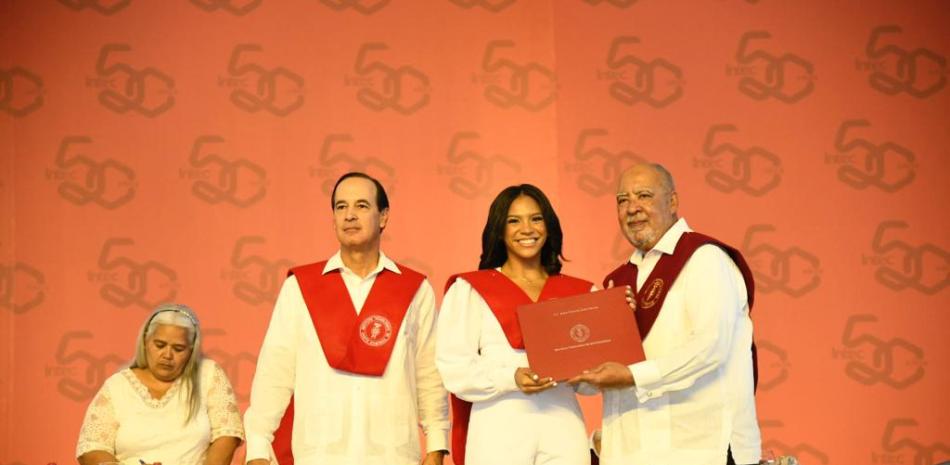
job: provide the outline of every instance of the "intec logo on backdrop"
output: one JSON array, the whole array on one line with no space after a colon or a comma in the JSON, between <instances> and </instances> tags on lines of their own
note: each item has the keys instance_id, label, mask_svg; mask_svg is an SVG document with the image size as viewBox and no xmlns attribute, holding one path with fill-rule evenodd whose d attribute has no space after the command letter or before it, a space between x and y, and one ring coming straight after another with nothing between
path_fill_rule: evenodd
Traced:
<instances>
[{"instance_id":1,"label":"intec logo on backdrop","mask_svg":"<svg viewBox=\"0 0 950 465\"><path fill-rule=\"evenodd\" d=\"M627 8L635 4L639 0L582 0L589 5L597 6L603 4L607 4L622 9Z\"/></svg>"},{"instance_id":2,"label":"intec logo on backdrop","mask_svg":"<svg viewBox=\"0 0 950 465\"><path fill-rule=\"evenodd\" d=\"M828 455L811 444L804 443L790 444L778 439L770 439L762 441L762 451L772 451L776 457L781 456L793 456L797 458L799 463L807 465L827 465L830 463ZM775 438L774 429L783 427L784 423L778 420L761 419L760 424L763 430L762 437Z\"/></svg>"},{"instance_id":3,"label":"intec logo on backdrop","mask_svg":"<svg viewBox=\"0 0 950 465\"><path fill-rule=\"evenodd\" d=\"M148 311L160 303L173 301L177 293L177 273L166 265L154 260L136 260L122 254L135 244L133 240L128 238L110 238L105 242L99 257L97 270L88 272L88 279L91 283L100 284L100 296L106 301L121 308L135 305Z\"/></svg>"},{"instance_id":4,"label":"intec logo on backdrop","mask_svg":"<svg viewBox=\"0 0 950 465\"><path fill-rule=\"evenodd\" d=\"M304 104L305 82L301 76L285 67L279 66L269 69L249 59L249 54L262 52L262 47L258 44L238 44L232 51L228 64L229 77L219 77L218 85L232 90L229 97L234 106L253 114L263 109L276 116L284 117L297 110ZM251 87L251 91L245 90Z\"/></svg>"},{"instance_id":5,"label":"intec logo on backdrop","mask_svg":"<svg viewBox=\"0 0 950 465\"><path fill-rule=\"evenodd\" d=\"M903 31L901 27L894 25L885 25L875 28L871 33L866 48L866 60L856 59L855 66L858 71L870 72L868 79L871 88L887 95L895 95L906 93L917 98L926 98L935 94L946 87L948 71L946 58L931 49L919 48L909 51L887 41Z\"/></svg>"},{"instance_id":6,"label":"intec logo on backdrop","mask_svg":"<svg viewBox=\"0 0 950 465\"><path fill-rule=\"evenodd\" d=\"M175 103L175 84L174 79L156 68L149 66L137 70L129 64L115 59L116 54L132 51L131 46L127 44L106 44L100 51L96 64L97 77L86 79L86 86L99 90L98 99L103 106L116 113L123 114L133 111L148 117L155 117L170 109Z\"/></svg>"},{"instance_id":7,"label":"intec logo on backdrop","mask_svg":"<svg viewBox=\"0 0 950 465\"><path fill-rule=\"evenodd\" d=\"M889 140L879 144L873 143L866 139L854 135L855 129L870 127L870 122L864 119L844 121L836 133L835 142L836 153L826 154L825 159L826 164L838 166L838 178L844 183L857 189L864 189L870 186L877 187L883 191L893 193L911 183L915 177L916 166L914 153L905 147Z\"/></svg>"},{"instance_id":8,"label":"intec logo on backdrop","mask_svg":"<svg viewBox=\"0 0 950 465\"><path fill-rule=\"evenodd\" d=\"M738 87L741 93L756 100L776 99L785 103L797 103L813 92L815 77L813 63L795 54L787 53L777 56L760 48L752 48L752 42L769 39L773 36L767 31L750 31L741 36L736 57L736 63L726 65L726 75L740 77Z\"/></svg>"},{"instance_id":9,"label":"intec logo on backdrop","mask_svg":"<svg viewBox=\"0 0 950 465\"><path fill-rule=\"evenodd\" d=\"M321 3L338 12L352 9L364 15L370 15L380 10L388 4L390 0L320 0Z\"/></svg>"},{"instance_id":10,"label":"intec logo on backdrop","mask_svg":"<svg viewBox=\"0 0 950 465\"><path fill-rule=\"evenodd\" d=\"M635 164L645 162L646 159L631 151L624 149L614 152L609 151L601 145L603 138L609 135L608 130L601 128L587 128L580 132L574 147L574 154L575 162L565 162L565 171L576 175L578 188L594 197L598 197L615 192L617 180L622 172L627 168Z\"/></svg>"},{"instance_id":11,"label":"intec logo on backdrop","mask_svg":"<svg viewBox=\"0 0 950 465\"><path fill-rule=\"evenodd\" d=\"M345 146L354 143L354 138L349 134L341 133L339 134L329 134L323 141L318 157L318 166L310 166L310 176L320 180L322 193L330 195L338 178L348 172L356 171L365 172L379 179L391 196L395 188L396 176L396 170L382 159L374 156L356 156L350 153Z\"/></svg>"},{"instance_id":12,"label":"intec logo on backdrop","mask_svg":"<svg viewBox=\"0 0 950 465\"><path fill-rule=\"evenodd\" d=\"M471 75L472 83L484 87L483 94L488 102L505 109L517 106L533 112L542 110L555 101L557 94L557 79L555 73L548 67L533 61L519 64L507 57L517 44L510 40L492 40L487 45L483 56L481 71Z\"/></svg>"},{"instance_id":13,"label":"intec logo on backdrop","mask_svg":"<svg viewBox=\"0 0 950 465\"><path fill-rule=\"evenodd\" d=\"M198 198L212 205L224 202L240 208L246 208L265 198L267 185L267 172L260 166L244 158L227 159L218 152L225 139L216 135L205 135L196 138L189 156L189 167L178 170L181 179L192 181L192 193Z\"/></svg>"},{"instance_id":14,"label":"intec logo on backdrop","mask_svg":"<svg viewBox=\"0 0 950 465\"><path fill-rule=\"evenodd\" d=\"M891 289L899 291L909 288L925 294L935 295L950 283L950 252L931 243L925 243L915 246L899 239L894 239L895 231L903 230L909 227L905 221L890 220L879 223L871 243L872 253L861 257L863 265L876 267L875 278L881 284Z\"/></svg>"},{"instance_id":15,"label":"intec logo on backdrop","mask_svg":"<svg viewBox=\"0 0 950 465\"><path fill-rule=\"evenodd\" d=\"M221 272L222 279L233 283L232 292L237 298L250 305L272 304L276 299L279 290L289 268L295 263L287 259L270 260L256 253L253 249L260 249L267 242L263 236L241 236L236 242L231 254L230 267Z\"/></svg>"},{"instance_id":16,"label":"intec logo on backdrop","mask_svg":"<svg viewBox=\"0 0 950 465\"><path fill-rule=\"evenodd\" d=\"M113 353L96 356L87 351L84 347L93 346L93 333L83 330L65 332L57 345L54 364L45 366L45 375L50 378L59 378L57 385L57 391L63 396L76 402L84 403L89 401L96 393L107 378L123 365L128 364L128 359L122 358Z\"/></svg>"},{"instance_id":17,"label":"intec logo on backdrop","mask_svg":"<svg viewBox=\"0 0 950 465\"><path fill-rule=\"evenodd\" d=\"M763 196L778 186L782 178L782 166L781 159L773 153L759 146L751 146L743 150L731 142L723 142L721 135L738 131L735 125L727 124L719 124L709 127L703 146L704 157L694 158L694 166L707 170L706 180L709 185L720 192L729 193L739 190L753 196Z\"/></svg>"},{"instance_id":18,"label":"intec logo on backdrop","mask_svg":"<svg viewBox=\"0 0 950 465\"><path fill-rule=\"evenodd\" d=\"M345 87L357 87L356 97L358 102L369 109L379 112L390 109L404 115L411 115L428 104L431 91L429 77L415 66L407 65L395 66L375 59L380 53L390 49L386 43L371 42L362 44L358 52L354 69L355 75L348 74L344 76Z\"/></svg>"},{"instance_id":19,"label":"intec logo on backdrop","mask_svg":"<svg viewBox=\"0 0 950 465\"><path fill-rule=\"evenodd\" d=\"M116 13L124 9L130 4L132 0L57 0L63 5L74 11L80 11L88 8L100 14L108 16Z\"/></svg>"},{"instance_id":20,"label":"intec logo on backdrop","mask_svg":"<svg viewBox=\"0 0 950 465\"><path fill-rule=\"evenodd\" d=\"M32 266L18 261L12 265L0 264L0 306L16 314L22 314L40 305L44 300L46 291L44 274Z\"/></svg>"},{"instance_id":21,"label":"intec logo on backdrop","mask_svg":"<svg viewBox=\"0 0 950 465\"><path fill-rule=\"evenodd\" d=\"M817 288L821 281L820 260L814 255L797 246L786 247L784 250L773 244L761 242L760 235L775 231L775 226L764 224L750 226L745 235L741 249L743 255L747 258L754 275L756 284L756 291L766 293L781 292L795 298L800 297Z\"/></svg>"},{"instance_id":22,"label":"intec logo on backdrop","mask_svg":"<svg viewBox=\"0 0 950 465\"><path fill-rule=\"evenodd\" d=\"M439 175L450 177L448 186L451 191L460 197L471 200L481 196L494 195L498 182L499 175L503 173L517 173L521 171L521 166L513 158L500 154L484 155L479 151L470 147L482 138L479 133L462 131L454 134L449 144L447 156L448 164L437 166Z\"/></svg>"},{"instance_id":23,"label":"intec logo on backdrop","mask_svg":"<svg viewBox=\"0 0 950 465\"><path fill-rule=\"evenodd\" d=\"M134 198L137 189L136 174L130 167L110 157L99 162L85 151L93 141L89 136L67 136L61 141L56 157L54 167L46 169L46 179L59 184L57 190L61 198L77 206L83 206L91 203L110 210L118 208L128 203Z\"/></svg>"},{"instance_id":24,"label":"intec logo on backdrop","mask_svg":"<svg viewBox=\"0 0 950 465\"><path fill-rule=\"evenodd\" d=\"M235 16L244 16L258 7L262 4L263 0L190 0L192 4L207 12L214 12L221 9Z\"/></svg>"},{"instance_id":25,"label":"intec logo on backdrop","mask_svg":"<svg viewBox=\"0 0 950 465\"><path fill-rule=\"evenodd\" d=\"M950 444L942 442L933 442L927 445L916 439L909 429L918 426L918 421L908 418L896 418L889 421L885 426L882 441L882 450L871 454L872 463L886 465L918 465L931 464L944 465L950 462Z\"/></svg>"},{"instance_id":26,"label":"intec logo on backdrop","mask_svg":"<svg viewBox=\"0 0 950 465\"><path fill-rule=\"evenodd\" d=\"M758 390L763 391L767 391L773 389L787 380L789 375L789 369L791 365L788 360L788 354L785 349L769 341L763 340L759 340L755 342L757 349L757 358L759 367L758 376Z\"/></svg>"},{"instance_id":27,"label":"intec logo on backdrop","mask_svg":"<svg viewBox=\"0 0 950 465\"><path fill-rule=\"evenodd\" d=\"M485 9L491 12L496 13L501 11L514 4L518 0L448 0L452 3L465 9L470 9L477 6Z\"/></svg>"},{"instance_id":28,"label":"intec logo on backdrop","mask_svg":"<svg viewBox=\"0 0 950 465\"><path fill-rule=\"evenodd\" d=\"M654 108L663 108L681 98L684 92L684 83L682 69L664 58L654 58L648 61L632 53L630 49L640 44L640 38L632 36L619 36L612 41L607 58L608 70L597 70L597 78L612 83L607 87L612 98L627 105L633 105L642 102Z\"/></svg>"},{"instance_id":29,"label":"intec logo on backdrop","mask_svg":"<svg viewBox=\"0 0 950 465\"><path fill-rule=\"evenodd\" d=\"M202 331L204 354L219 365L226 374L231 384L236 398L240 404L249 400L251 382L257 361L257 355L244 351L234 353L230 352L217 343L219 337L227 334L225 330L217 328L207 328ZM223 347L229 346L233 347L234 343Z\"/></svg>"},{"instance_id":30,"label":"intec logo on backdrop","mask_svg":"<svg viewBox=\"0 0 950 465\"><path fill-rule=\"evenodd\" d=\"M849 317L842 336L842 347L832 349L833 358L847 361L844 371L848 377L862 384L870 386L882 383L896 389L904 389L922 379L925 373L924 352L920 347L902 338L892 338L886 341L873 334L867 333L867 325L878 321L875 316L867 314L860 314ZM871 349L869 354L866 349Z\"/></svg>"},{"instance_id":31,"label":"intec logo on backdrop","mask_svg":"<svg viewBox=\"0 0 950 465\"><path fill-rule=\"evenodd\" d=\"M5 112L15 117L22 117L28 115L42 106L44 102L43 87L43 81L41 77L22 67L17 66L9 69L0 69L0 110Z\"/></svg>"}]
</instances>

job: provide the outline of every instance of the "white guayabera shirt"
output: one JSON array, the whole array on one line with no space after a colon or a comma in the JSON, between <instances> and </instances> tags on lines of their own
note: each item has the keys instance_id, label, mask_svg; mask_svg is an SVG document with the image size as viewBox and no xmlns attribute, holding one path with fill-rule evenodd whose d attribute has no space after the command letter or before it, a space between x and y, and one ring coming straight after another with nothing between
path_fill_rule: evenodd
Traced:
<instances>
[{"instance_id":1,"label":"white guayabera shirt","mask_svg":"<svg viewBox=\"0 0 950 465\"><path fill-rule=\"evenodd\" d=\"M285 281L279 294L261 350L252 387L250 406L245 415L247 434L247 460L264 459L275 460L271 444L273 437L292 395L294 401L293 446L295 465L332 463L342 465L418 465L421 456L418 424L422 426L426 439L426 451L447 450L449 424L447 395L435 366L435 301L431 285L426 279L417 291L404 318L385 372L381 377L360 375L333 369L327 362L296 279L293 275ZM378 267L363 279L345 267L338 252L328 260L323 273L339 269L356 312L361 310L379 273L384 269L400 273L398 266L381 252Z\"/></svg>"},{"instance_id":2,"label":"white guayabera shirt","mask_svg":"<svg viewBox=\"0 0 950 465\"><path fill-rule=\"evenodd\" d=\"M737 464L759 463L761 452L761 437L756 419L751 358L752 327L744 282L739 269L725 252L713 245L705 245L696 250L669 291L660 314L643 344L647 360L629 366L637 386L605 391L603 398L603 431L601 460L604 465L723 465L726 461L726 451L730 446ZM662 255L672 253L681 235L690 229L684 219L679 219L649 252L635 251L629 261L638 266L637 291L643 285Z\"/></svg>"}]
</instances>

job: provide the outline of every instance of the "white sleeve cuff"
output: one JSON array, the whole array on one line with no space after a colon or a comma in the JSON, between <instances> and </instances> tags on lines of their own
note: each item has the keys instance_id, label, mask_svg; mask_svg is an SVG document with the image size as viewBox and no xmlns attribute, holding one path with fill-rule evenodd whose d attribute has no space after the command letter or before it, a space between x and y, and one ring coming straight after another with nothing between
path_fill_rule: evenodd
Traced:
<instances>
[{"instance_id":1,"label":"white sleeve cuff","mask_svg":"<svg viewBox=\"0 0 950 465\"><path fill-rule=\"evenodd\" d=\"M491 370L489 375L493 384L496 388L497 392L504 393L511 392L520 390L515 380L516 367L506 366L502 366Z\"/></svg>"},{"instance_id":2,"label":"white sleeve cuff","mask_svg":"<svg viewBox=\"0 0 950 465\"><path fill-rule=\"evenodd\" d=\"M731 448L732 455L735 463L738 464L756 464L760 462L761 458L761 450L753 450L751 449L745 450L741 448Z\"/></svg>"},{"instance_id":3,"label":"white sleeve cuff","mask_svg":"<svg viewBox=\"0 0 950 465\"><path fill-rule=\"evenodd\" d=\"M426 436L426 453L429 453L439 451L449 451L448 440L448 431L440 429L441 430L430 431Z\"/></svg>"},{"instance_id":4,"label":"white sleeve cuff","mask_svg":"<svg viewBox=\"0 0 950 465\"><path fill-rule=\"evenodd\" d=\"M262 459L269 460L272 464L277 462L270 442L266 438L256 435L247 434L246 443L246 456L245 463L249 462L256 459Z\"/></svg>"},{"instance_id":5,"label":"white sleeve cuff","mask_svg":"<svg viewBox=\"0 0 950 465\"><path fill-rule=\"evenodd\" d=\"M635 392L638 400L642 403L663 394L655 391L659 386L661 379L660 371L655 362L650 360L646 360L628 366L635 381Z\"/></svg>"}]
</instances>

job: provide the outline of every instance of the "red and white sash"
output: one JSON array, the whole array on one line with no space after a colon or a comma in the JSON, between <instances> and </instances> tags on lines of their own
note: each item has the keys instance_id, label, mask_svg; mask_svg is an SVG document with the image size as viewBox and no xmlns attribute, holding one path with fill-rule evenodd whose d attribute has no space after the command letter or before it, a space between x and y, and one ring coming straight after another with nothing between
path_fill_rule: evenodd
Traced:
<instances>
[{"instance_id":1,"label":"red and white sash","mask_svg":"<svg viewBox=\"0 0 950 465\"><path fill-rule=\"evenodd\" d=\"M523 338L516 311L518 306L533 303L526 293L506 276L495 270L481 270L450 276L445 287L446 291L459 278L466 279L486 302L501 326L511 347L517 349L524 349ZM464 465L465 449L472 404L451 395L450 399L452 407L453 418L451 435L453 460L457 465ZM585 293L591 290L593 283L576 278L561 274L549 276L538 299L542 301Z\"/></svg>"},{"instance_id":2,"label":"red and white sash","mask_svg":"<svg viewBox=\"0 0 950 465\"><path fill-rule=\"evenodd\" d=\"M388 364L405 315L425 276L402 265L397 265L401 273L397 273L385 268L378 273L361 311L357 314L339 269L323 273L325 261L292 268L287 272L296 278L328 364L335 369L361 375L382 376ZM291 448L294 406L292 398L271 443L278 461L282 465L293 465L294 461Z\"/></svg>"}]
</instances>

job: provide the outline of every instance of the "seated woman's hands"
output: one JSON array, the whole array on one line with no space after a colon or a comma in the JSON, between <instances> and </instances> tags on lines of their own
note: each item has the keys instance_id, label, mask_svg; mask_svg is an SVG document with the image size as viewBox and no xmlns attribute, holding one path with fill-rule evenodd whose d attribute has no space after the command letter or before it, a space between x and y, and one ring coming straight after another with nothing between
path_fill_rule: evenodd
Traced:
<instances>
[{"instance_id":1,"label":"seated woman's hands","mask_svg":"<svg viewBox=\"0 0 950 465\"><path fill-rule=\"evenodd\" d=\"M525 367L521 367L516 370L514 377L518 387L524 394L535 394L551 388L557 386L557 382L550 377L543 378L534 372L529 368Z\"/></svg>"}]
</instances>

